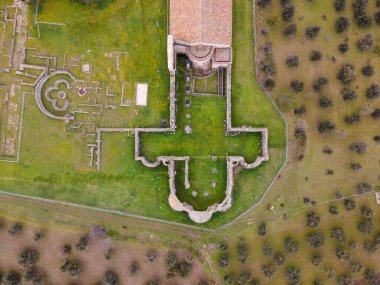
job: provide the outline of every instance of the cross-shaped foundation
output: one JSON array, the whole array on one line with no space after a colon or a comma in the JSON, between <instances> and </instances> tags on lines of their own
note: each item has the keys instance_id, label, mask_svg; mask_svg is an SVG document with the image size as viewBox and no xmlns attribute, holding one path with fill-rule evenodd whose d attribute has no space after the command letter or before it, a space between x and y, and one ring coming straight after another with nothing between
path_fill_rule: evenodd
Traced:
<instances>
[{"instance_id":1,"label":"cross-shaped foundation","mask_svg":"<svg viewBox=\"0 0 380 285\"><path fill-rule=\"evenodd\" d=\"M255 168L264 161L268 160L268 130L264 128L254 128L245 126L237 128L231 127L231 70L227 67L227 85L226 98L188 97L181 91L184 86L180 83L185 79L184 72L180 67L178 71L179 92L174 96L174 90L171 95L171 124L169 128L163 129L136 129L135 136L135 159L140 161L148 167L156 167L162 163L168 168L170 192L169 203L174 210L188 212L190 218L197 223L203 223L209 220L214 212L228 210L232 204L232 193L234 181L234 168L239 167L247 169ZM208 206L207 209L196 210L193 206L179 200L177 196L177 191L179 187L198 193L191 187L192 181L188 178L192 171L189 167L190 160L208 160L223 159L227 165L225 169L227 173L225 185L225 196L222 202ZM183 179L175 179L179 169L184 172ZM191 134L185 129L190 126ZM184 184L177 185L179 180ZM211 187L217 183L212 181ZM184 167L177 166L184 163ZM171 74L173 81L175 75ZM227 114L224 121L224 114Z\"/></svg>"}]
</instances>

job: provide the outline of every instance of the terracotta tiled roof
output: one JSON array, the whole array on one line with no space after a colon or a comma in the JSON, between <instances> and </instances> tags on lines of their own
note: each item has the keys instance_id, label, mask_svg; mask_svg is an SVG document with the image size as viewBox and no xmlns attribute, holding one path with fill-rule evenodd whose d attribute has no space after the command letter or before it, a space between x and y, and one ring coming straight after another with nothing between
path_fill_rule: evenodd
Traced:
<instances>
[{"instance_id":1,"label":"terracotta tiled roof","mask_svg":"<svg viewBox=\"0 0 380 285\"><path fill-rule=\"evenodd\" d=\"M205 44L230 46L232 43L232 0L170 0L170 33L175 40L179 40L191 44Z\"/></svg>"}]
</instances>

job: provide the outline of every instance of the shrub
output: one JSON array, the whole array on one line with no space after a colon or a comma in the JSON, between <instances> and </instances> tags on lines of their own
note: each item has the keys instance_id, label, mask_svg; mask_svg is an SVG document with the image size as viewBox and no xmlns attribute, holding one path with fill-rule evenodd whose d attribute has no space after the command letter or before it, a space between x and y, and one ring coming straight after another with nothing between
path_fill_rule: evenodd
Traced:
<instances>
[{"instance_id":1,"label":"shrub","mask_svg":"<svg viewBox=\"0 0 380 285\"><path fill-rule=\"evenodd\" d=\"M372 48L374 42L370 33L363 38L359 39L357 42L357 47L360 52L363 52L371 48Z\"/></svg>"},{"instance_id":2,"label":"shrub","mask_svg":"<svg viewBox=\"0 0 380 285\"><path fill-rule=\"evenodd\" d=\"M374 84L370 86L367 90L366 94L367 98L372 99L378 98L380 95L380 86L376 84Z\"/></svg>"},{"instance_id":3,"label":"shrub","mask_svg":"<svg viewBox=\"0 0 380 285\"><path fill-rule=\"evenodd\" d=\"M235 275L232 273L225 275L224 278L224 284L229 285L233 285L235 280Z\"/></svg>"},{"instance_id":4,"label":"shrub","mask_svg":"<svg viewBox=\"0 0 380 285\"><path fill-rule=\"evenodd\" d=\"M350 248L350 249L354 250L356 247L356 241L354 240L350 240L348 243L348 244Z\"/></svg>"},{"instance_id":5,"label":"shrub","mask_svg":"<svg viewBox=\"0 0 380 285\"><path fill-rule=\"evenodd\" d=\"M342 53L344 53L348 51L349 50L349 46L348 43L342 43L338 45L338 50Z\"/></svg>"},{"instance_id":6,"label":"shrub","mask_svg":"<svg viewBox=\"0 0 380 285\"><path fill-rule=\"evenodd\" d=\"M319 78L313 82L313 89L317 92L322 92L325 88L329 81L328 79L324 77L321 77Z\"/></svg>"},{"instance_id":7,"label":"shrub","mask_svg":"<svg viewBox=\"0 0 380 285\"><path fill-rule=\"evenodd\" d=\"M219 259L219 265L221 268L225 268L229 266L230 262L230 258L228 254L226 253L224 253L224 255L223 253Z\"/></svg>"},{"instance_id":8,"label":"shrub","mask_svg":"<svg viewBox=\"0 0 380 285\"><path fill-rule=\"evenodd\" d=\"M380 233L378 233L374 235L373 241L376 245L380 245Z\"/></svg>"},{"instance_id":9,"label":"shrub","mask_svg":"<svg viewBox=\"0 0 380 285\"><path fill-rule=\"evenodd\" d=\"M347 85L349 84L356 79L356 74L354 66L351 64L344 64L339 71L337 75L337 79L341 81L342 84Z\"/></svg>"},{"instance_id":10,"label":"shrub","mask_svg":"<svg viewBox=\"0 0 380 285\"><path fill-rule=\"evenodd\" d=\"M170 251L167 256L166 261L167 267L170 268L174 268L176 266L177 262L177 256L175 252L171 251Z\"/></svg>"},{"instance_id":11,"label":"shrub","mask_svg":"<svg viewBox=\"0 0 380 285\"><path fill-rule=\"evenodd\" d=\"M323 108L328 108L332 106L332 104L333 106L332 101L329 97L325 96L321 96L319 100L319 106Z\"/></svg>"},{"instance_id":12,"label":"shrub","mask_svg":"<svg viewBox=\"0 0 380 285\"><path fill-rule=\"evenodd\" d=\"M175 277L175 269L174 267L172 268L168 268L166 273L166 277L167 279Z\"/></svg>"},{"instance_id":13,"label":"shrub","mask_svg":"<svg viewBox=\"0 0 380 285\"><path fill-rule=\"evenodd\" d=\"M193 269L193 265L192 264L185 261L177 264L176 269L176 270L181 278L183 278L187 277L192 270Z\"/></svg>"},{"instance_id":14,"label":"shrub","mask_svg":"<svg viewBox=\"0 0 380 285\"><path fill-rule=\"evenodd\" d=\"M115 249L113 248L109 248L105 254L105 259L108 260L112 259L113 255L114 255Z\"/></svg>"},{"instance_id":15,"label":"shrub","mask_svg":"<svg viewBox=\"0 0 380 285\"><path fill-rule=\"evenodd\" d=\"M288 267L285 272L285 276L288 282L288 284L293 285L300 284L301 280L301 273L299 269L294 267Z\"/></svg>"},{"instance_id":16,"label":"shrub","mask_svg":"<svg viewBox=\"0 0 380 285\"><path fill-rule=\"evenodd\" d=\"M338 215L339 213L337 206L333 205L332 204L329 208L329 213L333 215Z\"/></svg>"},{"instance_id":17,"label":"shrub","mask_svg":"<svg viewBox=\"0 0 380 285\"><path fill-rule=\"evenodd\" d=\"M367 253L372 254L376 252L377 250L377 246L374 242L370 241L365 241L363 244L363 248Z\"/></svg>"},{"instance_id":18,"label":"shrub","mask_svg":"<svg viewBox=\"0 0 380 285\"><path fill-rule=\"evenodd\" d=\"M366 143L362 142L354 142L350 144L349 147L350 150L357 153L358 154L362 155L363 154L366 152L367 147Z\"/></svg>"},{"instance_id":19,"label":"shrub","mask_svg":"<svg viewBox=\"0 0 380 285\"><path fill-rule=\"evenodd\" d=\"M345 31L349 28L350 24L350 22L348 18L343 16L341 17L339 17L335 22L335 30L337 33L341 33Z\"/></svg>"},{"instance_id":20,"label":"shrub","mask_svg":"<svg viewBox=\"0 0 380 285\"><path fill-rule=\"evenodd\" d=\"M33 266L36 262L38 258L38 252L34 250L30 249L24 249L20 254L18 258L18 263L23 267L29 267Z\"/></svg>"},{"instance_id":21,"label":"shrub","mask_svg":"<svg viewBox=\"0 0 380 285\"><path fill-rule=\"evenodd\" d=\"M318 266L323 260L323 256L320 254L313 254L311 257L311 263L316 266Z\"/></svg>"},{"instance_id":22,"label":"shrub","mask_svg":"<svg viewBox=\"0 0 380 285\"><path fill-rule=\"evenodd\" d=\"M331 279L335 277L336 273L336 272L333 268L329 267L327 267L326 269L325 267L325 272L327 277Z\"/></svg>"},{"instance_id":23,"label":"shrub","mask_svg":"<svg viewBox=\"0 0 380 285\"><path fill-rule=\"evenodd\" d=\"M274 265L272 264L266 264L261 267L261 270L264 276L268 278L270 278L274 275L275 271L276 270Z\"/></svg>"},{"instance_id":24,"label":"shrub","mask_svg":"<svg viewBox=\"0 0 380 285\"><path fill-rule=\"evenodd\" d=\"M289 67L295 67L299 65L300 59L298 55L289 55L286 60L286 65Z\"/></svg>"},{"instance_id":25,"label":"shrub","mask_svg":"<svg viewBox=\"0 0 380 285\"><path fill-rule=\"evenodd\" d=\"M295 8L291 3L287 3L283 6L282 11L282 19L285 21L290 21L293 17L295 13Z\"/></svg>"},{"instance_id":26,"label":"shrub","mask_svg":"<svg viewBox=\"0 0 380 285\"><path fill-rule=\"evenodd\" d=\"M330 233L331 238L335 239L337 242L342 243L346 241L347 240L346 235L342 227L338 227L338 226L332 229Z\"/></svg>"},{"instance_id":27,"label":"shrub","mask_svg":"<svg viewBox=\"0 0 380 285\"><path fill-rule=\"evenodd\" d=\"M193 255L191 253L187 253L185 257L185 261L188 263L192 264L193 262Z\"/></svg>"},{"instance_id":28,"label":"shrub","mask_svg":"<svg viewBox=\"0 0 380 285\"><path fill-rule=\"evenodd\" d=\"M106 238L107 234L107 232L106 228L102 225L96 225L91 228L91 232L90 234L91 238L100 239L102 239ZM109 233L110 235L110 230Z\"/></svg>"},{"instance_id":29,"label":"shrub","mask_svg":"<svg viewBox=\"0 0 380 285\"><path fill-rule=\"evenodd\" d=\"M350 256L348 252L345 248L341 247L340 247L336 248L336 249L335 253L338 259L342 261L349 262L350 260Z\"/></svg>"},{"instance_id":30,"label":"shrub","mask_svg":"<svg viewBox=\"0 0 380 285\"><path fill-rule=\"evenodd\" d=\"M357 193L360 194L368 192L372 190L372 186L369 183L365 182L360 182L362 183L358 183L356 186Z\"/></svg>"},{"instance_id":31,"label":"shrub","mask_svg":"<svg viewBox=\"0 0 380 285\"><path fill-rule=\"evenodd\" d=\"M242 263L245 263L249 254L248 249L248 248L245 242L241 241L237 247L238 260Z\"/></svg>"},{"instance_id":32,"label":"shrub","mask_svg":"<svg viewBox=\"0 0 380 285\"><path fill-rule=\"evenodd\" d=\"M77 250L83 251L87 249L89 244L89 237L86 235L82 236L81 236L78 242L77 244L76 242L76 246Z\"/></svg>"},{"instance_id":33,"label":"shrub","mask_svg":"<svg viewBox=\"0 0 380 285\"><path fill-rule=\"evenodd\" d=\"M366 28L370 27L372 23L372 18L367 15L366 14L366 10L365 12L368 2L368 0L355 0L353 3L354 19L358 26L362 28Z\"/></svg>"},{"instance_id":34,"label":"shrub","mask_svg":"<svg viewBox=\"0 0 380 285\"><path fill-rule=\"evenodd\" d=\"M244 271L240 273L238 277L237 282L239 284L247 284L251 279L251 273L247 271Z\"/></svg>"},{"instance_id":35,"label":"shrub","mask_svg":"<svg viewBox=\"0 0 380 285\"><path fill-rule=\"evenodd\" d=\"M301 140L306 140L306 134L304 129L302 128L304 127L299 126L297 128L296 126L294 133L294 137Z\"/></svg>"},{"instance_id":36,"label":"shrub","mask_svg":"<svg viewBox=\"0 0 380 285\"><path fill-rule=\"evenodd\" d=\"M380 109L376 109L371 113L371 117L374 119L376 119L380 118Z\"/></svg>"},{"instance_id":37,"label":"shrub","mask_svg":"<svg viewBox=\"0 0 380 285\"><path fill-rule=\"evenodd\" d=\"M71 254L72 250L72 248L70 244L65 244L63 247L63 253L64 255L68 255Z\"/></svg>"},{"instance_id":38,"label":"shrub","mask_svg":"<svg viewBox=\"0 0 380 285\"><path fill-rule=\"evenodd\" d=\"M374 75L374 67L371 65L367 65L363 67L361 71L364 76L366 76L370 77Z\"/></svg>"},{"instance_id":39,"label":"shrub","mask_svg":"<svg viewBox=\"0 0 380 285\"><path fill-rule=\"evenodd\" d=\"M346 0L334 0L334 7L337 12L344 11L346 6Z\"/></svg>"},{"instance_id":40,"label":"shrub","mask_svg":"<svg viewBox=\"0 0 380 285\"><path fill-rule=\"evenodd\" d=\"M350 199L344 199L344 206L347 211L350 211L356 208L356 204L354 200Z\"/></svg>"},{"instance_id":41,"label":"shrub","mask_svg":"<svg viewBox=\"0 0 380 285\"><path fill-rule=\"evenodd\" d=\"M282 266L284 264L285 258L283 254L279 252L277 252L276 254L275 252L274 258L273 260L275 265L278 266Z\"/></svg>"},{"instance_id":42,"label":"shrub","mask_svg":"<svg viewBox=\"0 0 380 285\"><path fill-rule=\"evenodd\" d=\"M274 65L271 61L267 60L265 60L260 63L260 70L267 75L272 76L276 74L276 70Z\"/></svg>"},{"instance_id":43,"label":"shrub","mask_svg":"<svg viewBox=\"0 0 380 285\"><path fill-rule=\"evenodd\" d=\"M351 272L356 273L361 271L362 269L362 264L358 261L351 260L349 264Z\"/></svg>"},{"instance_id":44,"label":"shrub","mask_svg":"<svg viewBox=\"0 0 380 285\"><path fill-rule=\"evenodd\" d=\"M314 50L313 50L310 55L309 57L310 61L314 62L319 61L322 59L322 53L320 51Z\"/></svg>"},{"instance_id":45,"label":"shrub","mask_svg":"<svg viewBox=\"0 0 380 285\"><path fill-rule=\"evenodd\" d=\"M294 113L296 116L300 116L306 113L307 111L307 109L305 105L304 105L300 106L301 107L295 109L294 112Z\"/></svg>"},{"instance_id":46,"label":"shrub","mask_svg":"<svg viewBox=\"0 0 380 285\"><path fill-rule=\"evenodd\" d=\"M344 121L347 124L359 123L361 120L360 114L356 113L354 114L353 114L349 116L345 116Z\"/></svg>"},{"instance_id":47,"label":"shrub","mask_svg":"<svg viewBox=\"0 0 380 285\"><path fill-rule=\"evenodd\" d=\"M258 0L257 3L257 5L263 8L264 8L269 5L272 1L273 0Z\"/></svg>"},{"instance_id":48,"label":"shrub","mask_svg":"<svg viewBox=\"0 0 380 285\"><path fill-rule=\"evenodd\" d=\"M367 219L362 220L357 226L358 230L362 233L365 234L369 234L373 231L374 227L371 219L365 218Z\"/></svg>"},{"instance_id":49,"label":"shrub","mask_svg":"<svg viewBox=\"0 0 380 285\"><path fill-rule=\"evenodd\" d=\"M66 260L64 264L61 268L62 273L63 272L67 272L70 276L79 276L79 275L81 271L81 267L79 263L75 261L70 260Z\"/></svg>"},{"instance_id":50,"label":"shrub","mask_svg":"<svg viewBox=\"0 0 380 285\"><path fill-rule=\"evenodd\" d=\"M318 131L321 133L326 133L331 131L335 129L335 124L330 121L321 121L318 125Z\"/></svg>"},{"instance_id":51,"label":"shrub","mask_svg":"<svg viewBox=\"0 0 380 285\"><path fill-rule=\"evenodd\" d=\"M333 151L330 147L324 147L323 149L323 153L326 154L330 155L334 152Z\"/></svg>"},{"instance_id":52,"label":"shrub","mask_svg":"<svg viewBox=\"0 0 380 285\"><path fill-rule=\"evenodd\" d=\"M372 268L368 268L365 270L364 277L365 281L367 281L370 285L374 284L372 285L378 285L377 283L378 279L377 281L377 275L375 271L376 270L370 269Z\"/></svg>"},{"instance_id":53,"label":"shrub","mask_svg":"<svg viewBox=\"0 0 380 285\"><path fill-rule=\"evenodd\" d=\"M23 229L23 225L21 223L17 222L15 223L9 228L8 233L13 236L13 235L17 235L21 233Z\"/></svg>"},{"instance_id":54,"label":"shrub","mask_svg":"<svg viewBox=\"0 0 380 285\"><path fill-rule=\"evenodd\" d=\"M319 278L315 279L312 283L312 285L324 285L323 281L320 279Z\"/></svg>"},{"instance_id":55,"label":"shrub","mask_svg":"<svg viewBox=\"0 0 380 285\"><path fill-rule=\"evenodd\" d=\"M379 11L375 13L374 18L377 25L380 25L380 11Z\"/></svg>"},{"instance_id":56,"label":"shrub","mask_svg":"<svg viewBox=\"0 0 380 285\"><path fill-rule=\"evenodd\" d=\"M267 90L273 90L274 86L275 88L276 82L271 78L267 78L263 81L265 82L263 83Z\"/></svg>"},{"instance_id":57,"label":"shrub","mask_svg":"<svg viewBox=\"0 0 380 285\"><path fill-rule=\"evenodd\" d=\"M360 163L350 163L350 166L351 170L356 171L361 169L362 167Z\"/></svg>"},{"instance_id":58,"label":"shrub","mask_svg":"<svg viewBox=\"0 0 380 285\"><path fill-rule=\"evenodd\" d=\"M341 275L338 279L338 285L353 285L354 283L354 282L351 276L347 275L348 274L345 274Z\"/></svg>"},{"instance_id":59,"label":"shrub","mask_svg":"<svg viewBox=\"0 0 380 285\"><path fill-rule=\"evenodd\" d=\"M305 29L305 36L310 39L312 39L316 37L319 33L321 28L318 26L310 26Z\"/></svg>"},{"instance_id":60,"label":"shrub","mask_svg":"<svg viewBox=\"0 0 380 285\"><path fill-rule=\"evenodd\" d=\"M4 274L1 279L2 283L0 284L5 285L19 285L21 281L21 277L19 273L14 271L11 271L11 272Z\"/></svg>"},{"instance_id":61,"label":"shrub","mask_svg":"<svg viewBox=\"0 0 380 285\"><path fill-rule=\"evenodd\" d=\"M267 232L266 224L265 222L261 222L258 227L257 230L258 235L261 236L265 236Z\"/></svg>"},{"instance_id":62,"label":"shrub","mask_svg":"<svg viewBox=\"0 0 380 285\"><path fill-rule=\"evenodd\" d=\"M304 89L304 83L302 81L296 80L292 80L290 85L292 90L295 92L302 92Z\"/></svg>"},{"instance_id":63,"label":"shrub","mask_svg":"<svg viewBox=\"0 0 380 285\"><path fill-rule=\"evenodd\" d=\"M300 246L300 243L291 237L287 237L285 240L285 252L290 253L294 253L298 251Z\"/></svg>"},{"instance_id":64,"label":"shrub","mask_svg":"<svg viewBox=\"0 0 380 285\"><path fill-rule=\"evenodd\" d=\"M325 238L324 238L323 234L319 233L313 233L309 235L307 239L308 242L311 247L316 248L323 246Z\"/></svg>"},{"instance_id":65,"label":"shrub","mask_svg":"<svg viewBox=\"0 0 380 285\"><path fill-rule=\"evenodd\" d=\"M38 272L35 268L31 268L25 272L23 276L23 280L26 282L32 282L33 285L40 285L44 284L44 278L42 274Z\"/></svg>"},{"instance_id":66,"label":"shrub","mask_svg":"<svg viewBox=\"0 0 380 285\"><path fill-rule=\"evenodd\" d=\"M106 272L103 278L102 285L115 285L119 284L117 275L112 271L110 271L110 270Z\"/></svg>"},{"instance_id":67,"label":"shrub","mask_svg":"<svg viewBox=\"0 0 380 285\"><path fill-rule=\"evenodd\" d=\"M287 26L283 31L283 35L286 36L290 36L296 34L297 30L297 26L295 24L291 24Z\"/></svg>"},{"instance_id":68,"label":"shrub","mask_svg":"<svg viewBox=\"0 0 380 285\"><path fill-rule=\"evenodd\" d=\"M129 271L131 275L132 274L133 275L139 272L140 268L140 267L137 261L135 260L133 260L130 265Z\"/></svg>"},{"instance_id":69,"label":"shrub","mask_svg":"<svg viewBox=\"0 0 380 285\"><path fill-rule=\"evenodd\" d=\"M271 256L273 252L273 249L271 245L266 243L264 243L262 247L262 254L265 256Z\"/></svg>"},{"instance_id":70,"label":"shrub","mask_svg":"<svg viewBox=\"0 0 380 285\"><path fill-rule=\"evenodd\" d=\"M150 262L154 262L158 256L158 252L154 249L150 249L147 253L147 257Z\"/></svg>"},{"instance_id":71,"label":"shrub","mask_svg":"<svg viewBox=\"0 0 380 285\"><path fill-rule=\"evenodd\" d=\"M35 232L34 236L34 240L37 241L41 240L45 235L45 232L41 231L36 231L38 232Z\"/></svg>"}]
</instances>

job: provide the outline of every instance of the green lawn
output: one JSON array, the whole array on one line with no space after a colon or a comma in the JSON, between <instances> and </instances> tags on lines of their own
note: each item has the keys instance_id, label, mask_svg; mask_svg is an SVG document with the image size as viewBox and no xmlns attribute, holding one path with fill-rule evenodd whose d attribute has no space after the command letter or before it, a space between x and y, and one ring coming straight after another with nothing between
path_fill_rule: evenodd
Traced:
<instances>
[{"instance_id":1,"label":"green lawn","mask_svg":"<svg viewBox=\"0 0 380 285\"><path fill-rule=\"evenodd\" d=\"M103 134L102 169L99 173L88 167L88 160L85 156L86 139L76 133L68 131L63 123L45 117L36 106L33 96L27 96L24 113L24 123L19 164L0 163L0 190L117 210L184 223L193 224L185 213L178 213L170 209L167 199L169 193L167 168L161 167L150 169L133 160L133 139L125 134ZM166 0L149 1L149 8L144 1L133 1L123 6L124 1L116 0L104 9L87 9L68 1L42 1L39 12L39 21L49 21L66 23L63 27L40 25L41 39L30 39L27 44L36 47L45 54L71 57L80 54L84 62L89 61L93 63L93 73L87 76L85 80L99 80L103 88L110 84L116 88L123 82L149 82L149 107L122 111L117 115L130 117L130 126L159 126L160 118L168 118L168 77L166 57ZM268 98L257 85L253 64L247 64L247 56L253 60L252 12L244 2L234 1L233 125L269 126L270 135L270 161L253 170L241 171L236 178L233 207L225 213L217 213L205 227L217 227L234 218L258 201L285 160L285 142L284 125ZM154 134L143 136L143 150L151 158L170 153L208 157L191 161L190 179L194 188L200 189L199 196L205 191L210 191L210 196L203 196L202 203L195 206L201 208L212 201L220 201L224 198L225 170L225 159L219 158L215 166L217 173L213 176L211 172L214 165L208 155L243 154L252 162L260 151L259 136L250 134L226 138L224 134L225 98L191 98L191 108L193 134L188 136L183 135L184 117L178 117L179 125L177 134L156 140ZM105 53L116 50L128 52L121 59L122 68L115 81L110 77L115 74L115 58L104 57ZM192 201L191 192L179 192L180 199ZM183 95L179 102L178 116L184 116ZM31 57L33 50L26 55L29 62L37 59ZM213 179L218 183L215 189L209 186ZM74 74L79 74L80 69L72 67ZM180 145L176 144L177 139L183 140ZM61 56L57 64L62 64Z\"/></svg>"},{"instance_id":2,"label":"green lawn","mask_svg":"<svg viewBox=\"0 0 380 285\"><path fill-rule=\"evenodd\" d=\"M104 8L100 9L80 5L73 1L61 0L54 1L40 1L38 17L38 21L59 23L66 24L62 26L57 26L45 24L39 24L41 38L38 38L36 26L31 24L32 35L37 38L28 40L27 46L38 47L38 50L27 50L26 57L28 63L41 63L32 55L41 55L58 56L58 66L62 66L64 55L66 59L66 65L75 76L82 80L95 81L100 82L100 87L104 90L109 87L110 91L120 94L123 86L125 90L125 98L134 101L135 82L144 82L149 84L148 108L141 107L119 108L110 112L109 117L120 125L127 122L129 127L158 126L160 119L167 119L169 115L168 109L169 77L167 66L166 45L167 23L167 0L152 0L147 4L142 1L135 1L115 0ZM70 66L69 62L72 57L80 57L81 63L88 62L92 63L92 73L87 75L81 72L80 67ZM33 24L34 10L31 6L29 22ZM119 56L120 68L118 72L116 60Z\"/></svg>"},{"instance_id":3,"label":"green lawn","mask_svg":"<svg viewBox=\"0 0 380 285\"><path fill-rule=\"evenodd\" d=\"M215 72L215 73L207 77L203 78L194 78L194 93L209 94L213 94L217 95L218 93L218 72Z\"/></svg>"}]
</instances>

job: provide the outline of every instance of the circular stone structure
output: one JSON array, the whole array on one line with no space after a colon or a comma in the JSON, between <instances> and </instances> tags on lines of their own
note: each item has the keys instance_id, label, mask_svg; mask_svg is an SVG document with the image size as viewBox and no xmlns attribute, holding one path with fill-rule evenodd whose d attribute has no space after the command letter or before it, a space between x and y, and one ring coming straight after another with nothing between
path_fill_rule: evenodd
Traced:
<instances>
[{"instance_id":1,"label":"circular stone structure","mask_svg":"<svg viewBox=\"0 0 380 285\"><path fill-rule=\"evenodd\" d=\"M73 120L74 116L68 113L67 112L69 108L70 104L67 98L67 94L64 90L59 90L59 85L64 84L68 91L72 88L72 82L75 82L76 80L75 76L71 72L64 70L58 70L50 73L47 73L40 79L36 85L35 92L35 99L38 106L42 113L49 117L54 119L65 120ZM57 115L50 112L46 107L43 101L43 96L47 101L51 102L53 109L59 112L66 113L62 115ZM58 77L54 84L47 87L46 91L43 94L42 90L45 86L48 80L56 76ZM56 91L54 90L58 90L57 99L51 97L51 92ZM69 76L70 80L59 78L60 75ZM58 100L64 101L62 106L58 106Z\"/></svg>"},{"instance_id":2,"label":"circular stone structure","mask_svg":"<svg viewBox=\"0 0 380 285\"><path fill-rule=\"evenodd\" d=\"M196 46L192 46L188 48L188 50L187 55L188 53L189 59L193 62L205 62L211 60L212 57L214 53L215 48L211 46L198 45Z\"/></svg>"}]
</instances>

